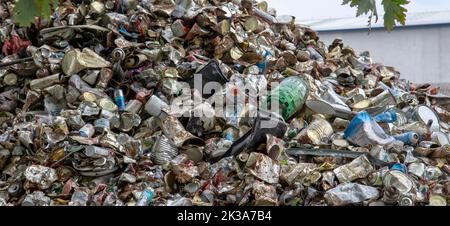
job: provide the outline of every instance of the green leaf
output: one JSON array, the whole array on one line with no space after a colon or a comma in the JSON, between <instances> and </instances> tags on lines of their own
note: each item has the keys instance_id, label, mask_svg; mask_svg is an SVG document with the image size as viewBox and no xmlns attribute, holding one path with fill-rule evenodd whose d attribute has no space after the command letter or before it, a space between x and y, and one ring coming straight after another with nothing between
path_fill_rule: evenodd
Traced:
<instances>
[{"instance_id":1,"label":"green leaf","mask_svg":"<svg viewBox=\"0 0 450 226\"><path fill-rule=\"evenodd\" d=\"M46 19L50 17L51 13L51 4L52 2L55 9L59 1L55 0L18 0L15 5L13 11L13 18L14 22L19 24L21 26L27 27L31 25L31 24L35 22L35 17L40 17Z\"/></svg>"},{"instance_id":2,"label":"green leaf","mask_svg":"<svg viewBox=\"0 0 450 226\"><path fill-rule=\"evenodd\" d=\"M358 16L369 13L370 12L374 14L375 15L377 15L376 3L375 0L343 0L342 6L343 5L349 4L351 8L352 7L357 7L357 12L356 16Z\"/></svg>"},{"instance_id":3,"label":"green leaf","mask_svg":"<svg viewBox=\"0 0 450 226\"><path fill-rule=\"evenodd\" d=\"M403 6L408 4L410 2L407 0L383 0L382 3L385 12L384 17L384 24L385 28L389 31L393 30L394 26L395 26L396 22L398 22L403 25L405 25L406 19L406 15L407 9Z\"/></svg>"},{"instance_id":4,"label":"green leaf","mask_svg":"<svg viewBox=\"0 0 450 226\"><path fill-rule=\"evenodd\" d=\"M16 2L16 3L13 10L13 20L21 26L29 27L35 20L35 16L40 15L39 7L38 7L34 1L30 0L20 0Z\"/></svg>"},{"instance_id":5,"label":"green leaf","mask_svg":"<svg viewBox=\"0 0 450 226\"><path fill-rule=\"evenodd\" d=\"M50 5L51 1L49 0L34 0L38 6L40 10L40 16L44 18L49 18L51 14L51 10Z\"/></svg>"}]
</instances>

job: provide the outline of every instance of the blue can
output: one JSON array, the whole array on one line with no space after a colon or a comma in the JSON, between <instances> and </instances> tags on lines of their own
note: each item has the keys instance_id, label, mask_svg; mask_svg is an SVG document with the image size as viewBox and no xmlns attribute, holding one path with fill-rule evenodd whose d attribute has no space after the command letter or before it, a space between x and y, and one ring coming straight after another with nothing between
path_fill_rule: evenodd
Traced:
<instances>
[{"instance_id":1,"label":"blue can","mask_svg":"<svg viewBox=\"0 0 450 226\"><path fill-rule=\"evenodd\" d=\"M404 173L407 173L407 168L404 164L398 163L395 164L391 166L391 170L396 170L400 171Z\"/></svg>"},{"instance_id":2,"label":"blue can","mask_svg":"<svg viewBox=\"0 0 450 226\"><path fill-rule=\"evenodd\" d=\"M120 89L116 89L114 93L115 100L116 104L121 112L122 111L125 109L125 98L122 90Z\"/></svg>"},{"instance_id":3,"label":"blue can","mask_svg":"<svg viewBox=\"0 0 450 226\"><path fill-rule=\"evenodd\" d=\"M149 206L152 201L153 197L153 195L154 191L151 189L145 189L141 194L141 195L137 201L136 204L136 206Z\"/></svg>"},{"instance_id":4,"label":"blue can","mask_svg":"<svg viewBox=\"0 0 450 226\"><path fill-rule=\"evenodd\" d=\"M257 63L256 64L257 68L258 67L260 71L260 73L264 73L266 68L267 61L267 57L272 56L272 55L268 50L264 50L264 57L262 61Z\"/></svg>"},{"instance_id":5,"label":"blue can","mask_svg":"<svg viewBox=\"0 0 450 226\"><path fill-rule=\"evenodd\" d=\"M395 139L401 141L405 144L410 145L415 145L417 144L419 139L419 135L417 133L413 132L409 132L405 133L393 136L394 138Z\"/></svg>"},{"instance_id":6,"label":"blue can","mask_svg":"<svg viewBox=\"0 0 450 226\"><path fill-rule=\"evenodd\" d=\"M397 120L397 116L395 112L396 111L387 111L385 112L375 116L374 118L377 122L388 123L392 123L396 121Z\"/></svg>"}]
</instances>

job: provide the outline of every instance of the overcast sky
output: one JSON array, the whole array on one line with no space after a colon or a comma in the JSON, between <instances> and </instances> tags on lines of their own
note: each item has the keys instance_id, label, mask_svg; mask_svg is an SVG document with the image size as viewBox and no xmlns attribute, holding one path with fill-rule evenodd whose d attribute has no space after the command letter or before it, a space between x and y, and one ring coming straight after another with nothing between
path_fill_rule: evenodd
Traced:
<instances>
[{"instance_id":1,"label":"overcast sky","mask_svg":"<svg viewBox=\"0 0 450 226\"><path fill-rule=\"evenodd\" d=\"M266 0L271 8L275 8L277 11L277 15L284 15L282 14L292 15L296 17L298 21L314 19L343 18L341 17L352 17L356 16L356 9L349 7L348 5L342 6L342 0ZM407 7L408 12L424 12L435 11L450 10L450 0L411 0ZM383 11L382 9L381 0L376 0L378 4L378 11L381 16Z\"/></svg>"}]
</instances>

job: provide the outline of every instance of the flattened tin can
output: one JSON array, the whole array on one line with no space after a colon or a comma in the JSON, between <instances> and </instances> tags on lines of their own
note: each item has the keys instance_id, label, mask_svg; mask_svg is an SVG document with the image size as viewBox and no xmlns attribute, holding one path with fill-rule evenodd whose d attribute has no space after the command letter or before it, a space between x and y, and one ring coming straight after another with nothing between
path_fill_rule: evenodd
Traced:
<instances>
[{"instance_id":1,"label":"flattened tin can","mask_svg":"<svg viewBox=\"0 0 450 226\"><path fill-rule=\"evenodd\" d=\"M385 175L383 179L383 183L385 187L395 187L401 194L405 194L410 192L412 189L414 185L413 183L407 175L400 171L396 170L389 170Z\"/></svg>"}]
</instances>

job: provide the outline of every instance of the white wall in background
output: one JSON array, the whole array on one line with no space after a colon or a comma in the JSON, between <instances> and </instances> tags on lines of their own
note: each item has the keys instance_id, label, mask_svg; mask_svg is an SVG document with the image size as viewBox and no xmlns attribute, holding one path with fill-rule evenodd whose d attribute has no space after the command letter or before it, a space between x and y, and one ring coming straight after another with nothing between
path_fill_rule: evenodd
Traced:
<instances>
[{"instance_id":1,"label":"white wall in background","mask_svg":"<svg viewBox=\"0 0 450 226\"><path fill-rule=\"evenodd\" d=\"M450 24L443 26L414 27L398 28L389 33L381 29L372 30L371 34L367 35L367 29L358 30L340 31L327 31L319 32L320 39L328 45L337 37L343 38L344 44L352 47L355 51L360 52L367 50L370 52L373 60L382 64L396 67L401 73L401 77L417 83L450 83Z\"/></svg>"}]
</instances>

